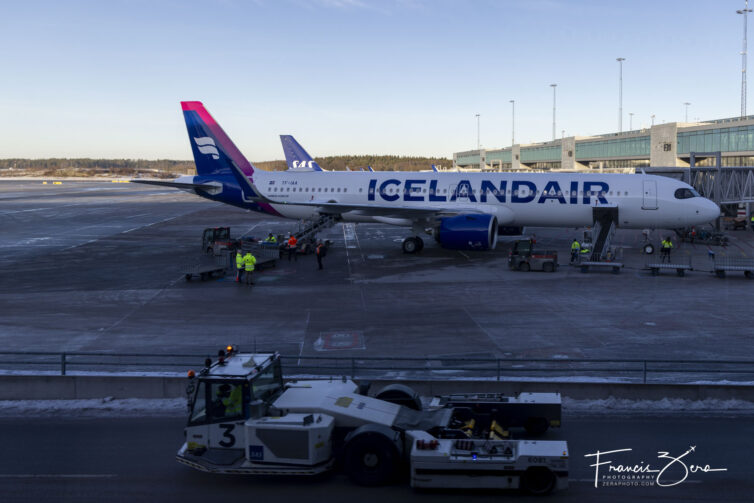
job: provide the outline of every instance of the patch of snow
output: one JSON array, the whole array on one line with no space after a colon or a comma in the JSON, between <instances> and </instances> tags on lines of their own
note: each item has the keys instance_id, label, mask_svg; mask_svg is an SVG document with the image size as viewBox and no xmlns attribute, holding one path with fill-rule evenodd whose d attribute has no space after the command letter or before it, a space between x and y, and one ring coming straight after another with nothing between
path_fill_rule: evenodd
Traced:
<instances>
[{"instance_id":1,"label":"patch of snow","mask_svg":"<svg viewBox=\"0 0 754 503\"><path fill-rule=\"evenodd\" d=\"M39 417L59 415L66 416L86 417L155 416L183 416L187 414L185 398L159 399L145 399L141 398L117 399L110 397L99 399L53 400L0 400L0 417L16 417L21 416L28 417L32 416Z\"/></svg>"},{"instance_id":2,"label":"patch of snow","mask_svg":"<svg viewBox=\"0 0 754 503\"><path fill-rule=\"evenodd\" d=\"M754 413L754 402L735 399L711 399L695 400L675 398L665 398L658 400L636 400L611 397L604 399L593 399L580 400L564 397L562 401L564 410L570 412L578 413L609 414L617 412L671 412L675 413L692 412L714 412L718 413L733 412L739 412Z\"/></svg>"}]
</instances>

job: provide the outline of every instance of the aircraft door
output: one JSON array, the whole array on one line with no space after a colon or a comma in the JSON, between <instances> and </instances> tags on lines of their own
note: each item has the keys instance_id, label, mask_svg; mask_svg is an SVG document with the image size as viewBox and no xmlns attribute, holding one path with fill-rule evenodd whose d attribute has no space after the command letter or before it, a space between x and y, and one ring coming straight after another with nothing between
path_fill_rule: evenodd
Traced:
<instances>
[{"instance_id":1,"label":"aircraft door","mask_svg":"<svg viewBox=\"0 0 754 503\"><path fill-rule=\"evenodd\" d=\"M643 183L643 200L642 209L649 210L654 210L658 209L657 196L657 185L656 181L652 180L644 180Z\"/></svg>"}]
</instances>

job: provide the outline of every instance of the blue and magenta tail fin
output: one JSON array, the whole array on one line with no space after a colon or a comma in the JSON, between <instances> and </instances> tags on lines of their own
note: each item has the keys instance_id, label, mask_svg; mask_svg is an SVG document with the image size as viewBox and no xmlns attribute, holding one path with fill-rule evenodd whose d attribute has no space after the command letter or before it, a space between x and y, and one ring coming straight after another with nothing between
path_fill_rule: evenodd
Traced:
<instances>
[{"instance_id":1,"label":"blue and magenta tail fin","mask_svg":"<svg viewBox=\"0 0 754 503\"><path fill-rule=\"evenodd\" d=\"M280 137L284 152L288 169L295 169L308 168L314 171L323 171L319 165L291 135L280 135Z\"/></svg>"},{"instance_id":2,"label":"blue and magenta tail fin","mask_svg":"<svg viewBox=\"0 0 754 503\"><path fill-rule=\"evenodd\" d=\"M205 108L201 102L195 101L186 101L181 103L196 166L197 174L204 176L223 175L232 175L233 171L231 163L235 163L246 176L251 176L256 168L247 160Z\"/></svg>"}]
</instances>

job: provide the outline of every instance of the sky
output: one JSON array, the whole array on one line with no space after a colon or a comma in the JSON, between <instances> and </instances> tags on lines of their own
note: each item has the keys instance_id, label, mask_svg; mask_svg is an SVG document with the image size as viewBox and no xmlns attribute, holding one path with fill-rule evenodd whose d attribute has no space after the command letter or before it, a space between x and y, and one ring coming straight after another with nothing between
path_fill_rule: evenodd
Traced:
<instances>
[{"instance_id":1,"label":"sky","mask_svg":"<svg viewBox=\"0 0 754 503\"><path fill-rule=\"evenodd\" d=\"M0 158L70 158L191 159L191 153L179 101L200 100L250 161L283 159L278 135L292 133L313 157L372 154L452 157L454 152L476 149L479 123L479 142L488 149L510 146L513 126L511 100L515 100L515 137L517 144L552 140L553 87L556 82L556 136L585 136L619 131L619 57L623 57L623 129L648 127L654 114L656 123L684 121L687 101L689 121L733 117L740 115L743 17L735 12L744 7L744 0L206 0L141 0L53 1L4 2L0 28Z\"/></svg>"}]
</instances>

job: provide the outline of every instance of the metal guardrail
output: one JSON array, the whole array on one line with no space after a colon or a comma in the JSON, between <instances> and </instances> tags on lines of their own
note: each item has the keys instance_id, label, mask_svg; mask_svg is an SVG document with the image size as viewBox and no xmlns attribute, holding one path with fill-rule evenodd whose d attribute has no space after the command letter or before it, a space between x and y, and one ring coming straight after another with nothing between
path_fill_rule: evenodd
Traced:
<instances>
[{"instance_id":1,"label":"metal guardrail","mask_svg":"<svg viewBox=\"0 0 754 503\"><path fill-rule=\"evenodd\" d=\"M511 358L503 359L454 357L450 355L411 358L407 357L299 356L283 355L281 359L285 375L290 376L349 377L355 379L427 379L434 380L463 379L506 380L524 377L529 380L573 379L598 379L606 382L669 383L687 384L702 381L727 381L754 382L754 361L738 360L605 359L529 359ZM12 372L45 371L65 375L71 371L111 373L128 372L176 372L191 369L198 370L209 355L189 354L73 352L58 353L44 352L0 352L0 371Z\"/></svg>"}]
</instances>

